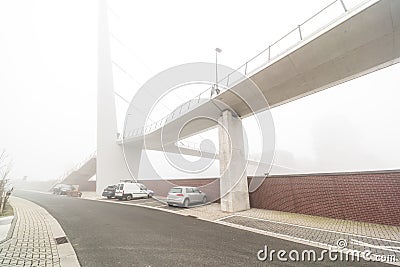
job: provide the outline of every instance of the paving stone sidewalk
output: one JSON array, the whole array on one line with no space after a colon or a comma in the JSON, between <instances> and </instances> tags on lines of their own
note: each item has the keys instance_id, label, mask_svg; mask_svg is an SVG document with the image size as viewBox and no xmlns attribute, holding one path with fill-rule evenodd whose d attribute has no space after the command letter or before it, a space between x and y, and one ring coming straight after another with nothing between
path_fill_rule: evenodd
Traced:
<instances>
[{"instance_id":1,"label":"paving stone sidewalk","mask_svg":"<svg viewBox=\"0 0 400 267\"><path fill-rule=\"evenodd\" d=\"M29 201L20 198L12 197L11 202L16 216L16 220L14 229L11 228L12 234L10 238L2 243L0 243L0 266L62 266L58 246L55 241L52 229L52 222L48 219L52 217L43 208Z\"/></svg>"},{"instance_id":2,"label":"paving stone sidewalk","mask_svg":"<svg viewBox=\"0 0 400 267\"><path fill-rule=\"evenodd\" d=\"M253 208L245 211L233 213L227 213L220 211L220 205L215 203L214 204L187 209L182 210L179 214L195 216L199 218L241 227L249 230L253 229L262 233L269 235L273 235L304 242L319 246L328 246L336 247L339 240L344 240L345 248L351 250L364 251L369 250L375 255L383 255L393 257L395 265L399 265L400 255L400 227L375 224L307 215L276 211L257 209Z\"/></svg>"}]
</instances>

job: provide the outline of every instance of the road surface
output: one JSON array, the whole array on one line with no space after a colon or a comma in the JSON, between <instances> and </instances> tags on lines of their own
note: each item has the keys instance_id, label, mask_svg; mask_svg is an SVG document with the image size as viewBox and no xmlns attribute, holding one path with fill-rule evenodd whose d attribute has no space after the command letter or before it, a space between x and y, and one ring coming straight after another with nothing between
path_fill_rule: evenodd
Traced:
<instances>
[{"instance_id":1,"label":"road surface","mask_svg":"<svg viewBox=\"0 0 400 267\"><path fill-rule=\"evenodd\" d=\"M50 214L56 218L63 228L76 252L82 266L108 266L251 266L307 266L314 263L306 262L279 262L276 257L273 261L260 262L257 258L257 252L266 245L271 249L278 250L283 249L288 252L294 249L300 251L308 249L320 250L312 247L222 225L176 214L141 207L104 202L25 191L16 191L13 195L35 202L46 209ZM327 260L316 264L320 266L344 266L346 262L332 262ZM377 263L369 263L362 260L358 262L349 262L347 266L377 266Z\"/></svg>"}]
</instances>

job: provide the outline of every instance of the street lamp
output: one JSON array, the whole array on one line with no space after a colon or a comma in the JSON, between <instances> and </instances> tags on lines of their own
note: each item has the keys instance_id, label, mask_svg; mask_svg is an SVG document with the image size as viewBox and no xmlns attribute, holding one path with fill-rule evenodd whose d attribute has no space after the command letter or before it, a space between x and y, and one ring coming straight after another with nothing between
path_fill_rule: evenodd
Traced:
<instances>
[{"instance_id":1,"label":"street lamp","mask_svg":"<svg viewBox=\"0 0 400 267\"><path fill-rule=\"evenodd\" d=\"M218 53L220 53L223 51L219 48L216 48L215 50L216 54L215 52L216 58L216 65L215 63L216 71L216 76L215 91L217 94L217 96L220 92L219 88L218 87Z\"/></svg>"}]
</instances>

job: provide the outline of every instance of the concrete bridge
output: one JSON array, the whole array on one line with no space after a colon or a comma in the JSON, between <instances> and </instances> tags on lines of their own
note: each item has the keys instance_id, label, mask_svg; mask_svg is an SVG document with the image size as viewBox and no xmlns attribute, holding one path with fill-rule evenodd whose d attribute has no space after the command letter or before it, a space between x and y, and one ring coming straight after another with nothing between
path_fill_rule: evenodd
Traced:
<instances>
[{"instance_id":1,"label":"concrete bridge","mask_svg":"<svg viewBox=\"0 0 400 267\"><path fill-rule=\"evenodd\" d=\"M222 89L221 93L212 95L210 89L179 107L171 114L152 125L138 125L134 128L129 128L122 137L117 138L117 132L108 30L105 5L100 5L99 34L98 139L96 172L97 176L97 193L100 194L103 188L109 184L115 183L122 178L138 177L144 137L146 141L146 149L164 151L177 152L177 141L221 124L226 130L219 133L219 147L220 171L221 209L232 212L249 208L247 175L240 172L239 166L245 168L246 159L244 155L243 132L241 119L309 95L400 62L400 1L392 0L377 0L364 1L352 9L347 9L344 1L337 0L331 4L343 5L343 12L327 24L308 35L303 34L301 25L288 34L298 34L298 40L277 53L273 52L280 40L270 46L251 60L247 61L239 70L246 76L225 73L219 81ZM175 135L167 136L192 118L205 114L215 117L219 117L217 121L207 120L194 120L182 130L178 140ZM249 82L255 83L269 104L260 103L257 95L248 90ZM122 142L129 147L130 162L133 167L129 173L126 167L126 159L122 152ZM183 148L179 152L191 155L198 153L198 149ZM259 61L262 57L266 61L255 68L249 67ZM203 156L216 156L205 152Z\"/></svg>"}]
</instances>

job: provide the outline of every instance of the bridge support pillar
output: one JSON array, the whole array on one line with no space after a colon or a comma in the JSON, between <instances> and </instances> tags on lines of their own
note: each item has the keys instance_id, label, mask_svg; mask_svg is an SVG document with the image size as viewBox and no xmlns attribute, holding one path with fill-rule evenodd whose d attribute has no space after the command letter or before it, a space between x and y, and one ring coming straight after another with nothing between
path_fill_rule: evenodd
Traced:
<instances>
[{"instance_id":1,"label":"bridge support pillar","mask_svg":"<svg viewBox=\"0 0 400 267\"><path fill-rule=\"evenodd\" d=\"M246 210L250 208L248 188L247 177L245 152L242 123L240 118L229 110L224 110L219 120L219 149L220 171L221 176L220 181L221 211L232 212Z\"/></svg>"}]
</instances>

